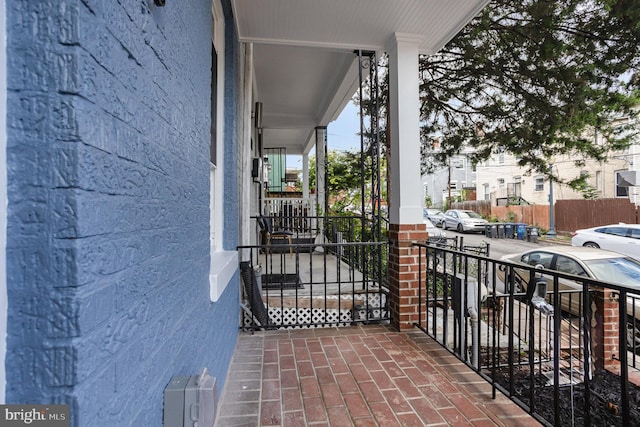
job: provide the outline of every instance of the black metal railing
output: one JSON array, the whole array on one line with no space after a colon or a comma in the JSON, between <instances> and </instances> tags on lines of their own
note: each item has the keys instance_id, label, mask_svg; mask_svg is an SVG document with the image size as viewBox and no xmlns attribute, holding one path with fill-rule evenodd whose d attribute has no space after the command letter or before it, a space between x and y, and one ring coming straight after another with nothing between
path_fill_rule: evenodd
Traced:
<instances>
[{"instance_id":1,"label":"black metal railing","mask_svg":"<svg viewBox=\"0 0 640 427\"><path fill-rule=\"evenodd\" d=\"M381 268L381 260L385 259L386 266L387 242L342 242L277 244L269 245L238 246L243 261L241 265L251 276L243 277L245 301L245 309L241 325L243 329L309 328L313 327L342 326L358 323L389 322L387 269ZM256 318L255 313L263 310L261 304L268 315L268 320ZM255 281L251 289L252 282L251 275Z\"/></svg>"},{"instance_id":2,"label":"black metal railing","mask_svg":"<svg viewBox=\"0 0 640 427\"><path fill-rule=\"evenodd\" d=\"M640 418L640 389L630 378L639 378L640 318L640 291L576 276L490 259L484 256L432 244L417 244L421 253L418 327L463 361L493 385L494 395L499 389L544 425L638 425ZM621 327L614 334L613 352L607 350L603 328L612 328L611 299L619 300L615 314ZM602 326L608 315L609 324Z\"/></svg>"}]
</instances>

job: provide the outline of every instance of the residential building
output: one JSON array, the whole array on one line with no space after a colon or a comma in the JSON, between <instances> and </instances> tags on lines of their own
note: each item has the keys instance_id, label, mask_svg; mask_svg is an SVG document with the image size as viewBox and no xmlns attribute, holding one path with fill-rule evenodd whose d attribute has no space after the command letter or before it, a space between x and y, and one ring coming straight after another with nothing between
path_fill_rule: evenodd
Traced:
<instances>
[{"instance_id":1,"label":"residential building","mask_svg":"<svg viewBox=\"0 0 640 427\"><path fill-rule=\"evenodd\" d=\"M635 167L633 159L637 147L633 144L628 150L610 155L607 161L584 160L584 165L576 166L574 156L567 155L557 156L549 166L560 180L567 181L586 175L588 187L583 191L577 191L559 182L554 182L553 187L554 200L584 199L586 194L598 198L628 198L636 204L637 188L624 180ZM491 200L494 206L503 206L509 204L549 204L550 185L546 174L528 171L526 167L519 166L517 157L509 153L498 153L490 159L477 166L477 192L479 200ZM629 179L635 182L635 174Z\"/></svg>"},{"instance_id":2,"label":"residential building","mask_svg":"<svg viewBox=\"0 0 640 427\"><path fill-rule=\"evenodd\" d=\"M428 165L431 165L431 170L422 176L422 181L425 199L430 201L431 206L438 208L442 208L448 204L446 200L467 200L476 193L476 168L474 163L470 159L468 152L463 151L461 154L456 155L451 158L448 164L444 165L439 164L429 156L426 161Z\"/></svg>"}]
</instances>

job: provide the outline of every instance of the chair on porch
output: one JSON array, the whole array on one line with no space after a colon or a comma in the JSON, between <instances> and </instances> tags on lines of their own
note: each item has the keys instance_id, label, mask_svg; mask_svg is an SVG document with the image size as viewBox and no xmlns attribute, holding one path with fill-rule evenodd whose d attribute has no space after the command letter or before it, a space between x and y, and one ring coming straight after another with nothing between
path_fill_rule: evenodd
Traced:
<instances>
[{"instance_id":1,"label":"chair on porch","mask_svg":"<svg viewBox=\"0 0 640 427\"><path fill-rule=\"evenodd\" d=\"M286 230L274 230L272 222L270 217L262 215L259 215L257 219L258 224L261 230L266 236L266 242L267 248L266 253L269 253L270 249L271 242L273 238L282 239L287 239L289 244L290 254L293 254L292 239L294 233L290 231Z\"/></svg>"}]
</instances>

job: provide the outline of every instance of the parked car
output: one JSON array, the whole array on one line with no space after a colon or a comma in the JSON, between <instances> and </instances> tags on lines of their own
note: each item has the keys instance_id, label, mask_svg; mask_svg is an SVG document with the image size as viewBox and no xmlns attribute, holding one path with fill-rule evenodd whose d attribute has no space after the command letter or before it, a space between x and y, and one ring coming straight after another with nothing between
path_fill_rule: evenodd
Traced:
<instances>
[{"instance_id":1,"label":"parked car","mask_svg":"<svg viewBox=\"0 0 640 427\"><path fill-rule=\"evenodd\" d=\"M572 246L584 246L612 250L634 258L640 260L640 224L625 224L621 223L577 230L573 235L572 240Z\"/></svg>"},{"instance_id":2,"label":"parked car","mask_svg":"<svg viewBox=\"0 0 640 427\"><path fill-rule=\"evenodd\" d=\"M548 246L519 253L502 256L501 260L534 267L542 273L546 270L551 270L618 284L627 287L632 290L640 290L640 262L632 258L619 253L602 249L589 247L560 246ZM562 293L561 300L561 307L563 311L580 316L582 284L569 279L558 278L559 289ZM640 348L640 297L628 296L627 301L627 314L629 319L628 332L628 345L632 346L635 340L635 348ZM514 268L514 280L520 292L526 292L535 284L536 278L531 276L531 269ZM554 280L549 276L543 276L546 282L548 299L550 294L554 289ZM498 277L502 284L506 283L506 270L504 266L499 268ZM506 293L504 288L495 290L499 293Z\"/></svg>"},{"instance_id":3,"label":"parked car","mask_svg":"<svg viewBox=\"0 0 640 427\"><path fill-rule=\"evenodd\" d=\"M470 210L451 209L446 211L444 215L444 229L454 229L460 233L464 233L469 231L480 232L484 232L485 226L488 222L488 221L475 212Z\"/></svg>"},{"instance_id":4,"label":"parked car","mask_svg":"<svg viewBox=\"0 0 640 427\"><path fill-rule=\"evenodd\" d=\"M446 232L437 227L426 217L424 217L423 220L424 224L427 226L427 230L429 237L429 239L435 239L446 238Z\"/></svg>"},{"instance_id":5,"label":"parked car","mask_svg":"<svg viewBox=\"0 0 640 427\"><path fill-rule=\"evenodd\" d=\"M444 214L441 210L432 208L423 208L423 216L427 218L436 226L442 228L444 225Z\"/></svg>"}]
</instances>

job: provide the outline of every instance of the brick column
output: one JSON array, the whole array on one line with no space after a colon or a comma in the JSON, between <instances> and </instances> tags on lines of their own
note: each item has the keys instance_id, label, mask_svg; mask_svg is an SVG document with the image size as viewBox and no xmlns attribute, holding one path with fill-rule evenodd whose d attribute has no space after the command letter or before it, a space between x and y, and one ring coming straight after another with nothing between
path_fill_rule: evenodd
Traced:
<instances>
[{"instance_id":1,"label":"brick column","mask_svg":"<svg viewBox=\"0 0 640 427\"><path fill-rule=\"evenodd\" d=\"M415 247L412 243L424 243L428 236L425 224L390 224L388 235L389 241L389 260L390 312L392 326L400 331L413 328L413 324L418 321L419 257L419 248ZM422 259L422 266L425 267L425 259Z\"/></svg>"},{"instance_id":2,"label":"brick column","mask_svg":"<svg viewBox=\"0 0 640 427\"><path fill-rule=\"evenodd\" d=\"M592 307L594 306L592 321L592 355L596 369L607 369L612 368L617 369L619 366L619 361L613 358L619 359L619 293L612 290L599 288L593 291Z\"/></svg>"}]
</instances>

